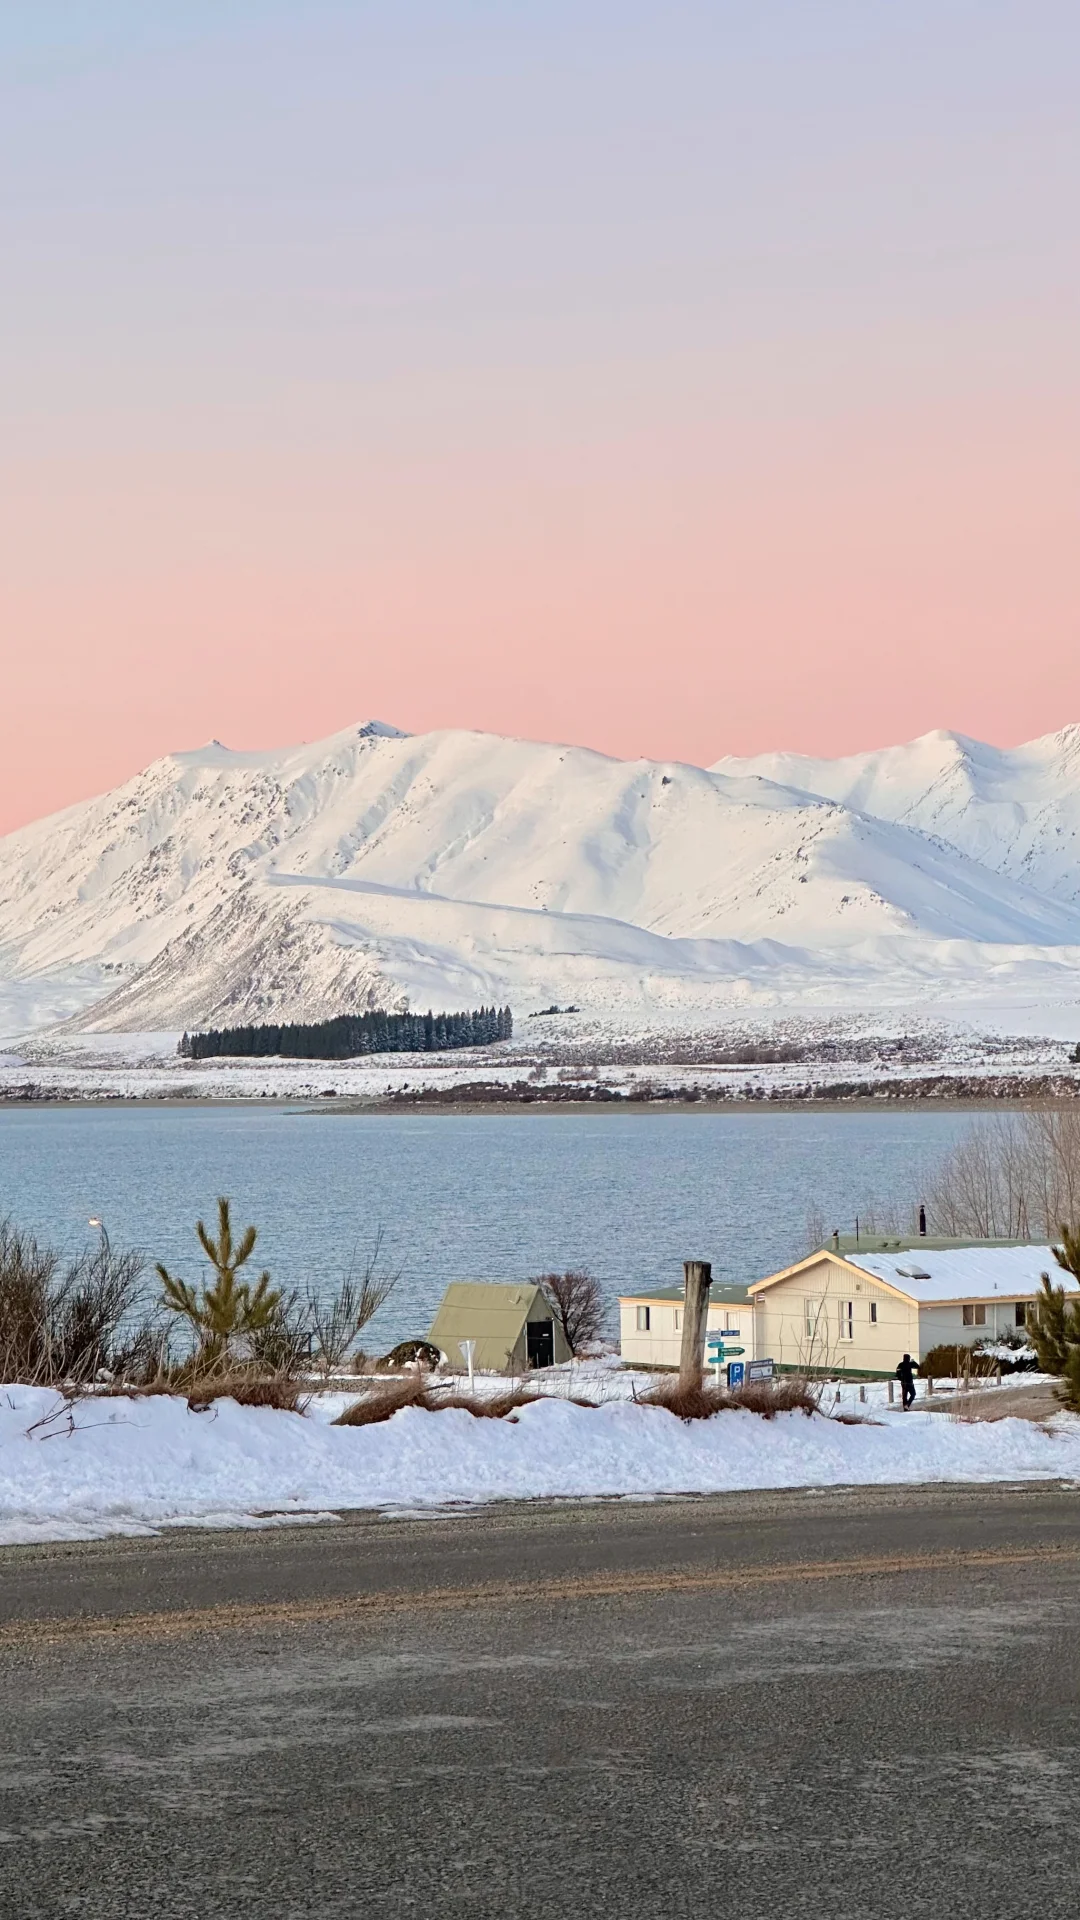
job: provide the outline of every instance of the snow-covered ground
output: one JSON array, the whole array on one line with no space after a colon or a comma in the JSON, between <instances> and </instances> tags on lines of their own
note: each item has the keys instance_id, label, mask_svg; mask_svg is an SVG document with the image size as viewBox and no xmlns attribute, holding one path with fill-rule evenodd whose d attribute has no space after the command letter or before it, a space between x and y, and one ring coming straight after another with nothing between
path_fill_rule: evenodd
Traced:
<instances>
[{"instance_id":1,"label":"snow-covered ground","mask_svg":"<svg viewBox=\"0 0 1080 1920\"><path fill-rule=\"evenodd\" d=\"M993 1097L1034 1086L1041 1092L1080 1090L1080 1068L1071 1058L1080 1010L1057 1009L1059 1035L931 1018L919 1007L886 1017L861 1014L732 1013L690 1021L683 1012L615 1017L586 1011L520 1020L512 1042L446 1054L389 1055L350 1061L211 1059L197 1062L178 1058L176 1032L74 1034L66 1030L32 1035L14 1052L0 1053L0 1099L262 1099L358 1101L493 1098L559 1100L615 1095L627 1099L802 1100L859 1095Z\"/></svg>"},{"instance_id":2,"label":"snow-covered ground","mask_svg":"<svg viewBox=\"0 0 1080 1920\"><path fill-rule=\"evenodd\" d=\"M1020 1418L973 1424L918 1410L903 1415L879 1404L867 1409L874 1423L856 1426L796 1413L767 1421L741 1411L690 1423L626 1397L634 1382L610 1371L593 1376L598 1405L583 1408L550 1393L511 1419L477 1419L465 1410L404 1409L382 1424L358 1429L331 1425L343 1397L316 1398L304 1416L217 1402L209 1411L191 1412L182 1398L87 1398L70 1407L54 1391L13 1386L0 1389L0 1544L152 1533L161 1527L296 1524L346 1509L429 1510L505 1499L647 1497L793 1487L1031 1480L1080 1481L1080 1419L1058 1413L1046 1428Z\"/></svg>"}]
</instances>

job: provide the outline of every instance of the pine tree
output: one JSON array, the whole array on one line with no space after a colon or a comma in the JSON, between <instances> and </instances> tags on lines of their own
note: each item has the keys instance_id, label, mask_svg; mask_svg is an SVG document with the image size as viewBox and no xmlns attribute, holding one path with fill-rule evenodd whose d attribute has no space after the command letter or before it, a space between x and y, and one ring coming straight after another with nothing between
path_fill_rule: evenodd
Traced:
<instances>
[{"instance_id":1,"label":"pine tree","mask_svg":"<svg viewBox=\"0 0 1080 1920\"><path fill-rule=\"evenodd\" d=\"M1067 1295L1063 1286L1053 1286L1049 1273L1043 1273L1039 1297L1028 1313L1028 1331L1042 1371L1058 1376L1062 1384L1055 1390L1058 1399L1073 1411L1080 1412L1080 1294ZM1061 1244L1052 1248L1058 1268L1070 1274L1080 1286L1080 1228L1069 1229L1063 1225L1061 1229Z\"/></svg>"},{"instance_id":2,"label":"pine tree","mask_svg":"<svg viewBox=\"0 0 1080 1920\"><path fill-rule=\"evenodd\" d=\"M212 1286L200 1289L173 1275L159 1262L156 1269L163 1286L162 1306L188 1320L199 1340L199 1360L204 1364L224 1358L236 1340L262 1332L274 1322L282 1293L271 1289L269 1272L264 1270L254 1286L237 1276L253 1254L258 1230L251 1224L234 1245L228 1198L218 1197L218 1239L213 1239L201 1219L196 1224L197 1237L216 1274Z\"/></svg>"}]
</instances>

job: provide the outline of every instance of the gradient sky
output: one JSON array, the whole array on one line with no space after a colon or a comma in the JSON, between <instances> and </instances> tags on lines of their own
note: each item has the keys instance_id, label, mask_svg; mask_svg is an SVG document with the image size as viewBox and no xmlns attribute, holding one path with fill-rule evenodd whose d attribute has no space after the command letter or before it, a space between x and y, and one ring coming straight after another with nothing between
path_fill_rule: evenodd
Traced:
<instances>
[{"instance_id":1,"label":"gradient sky","mask_svg":"<svg viewBox=\"0 0 1080 1920\"><path fill-rule=\"evenodd\" d=\"M949 725L1005 744L1080 718L1080 13L1075 0L663 0L351 0L0 0L0 830L120 781L157 754L216 736L237 747L312 739L374 714L410 729L464 725L700 761L779 746L835 754Z\"/></svg>"}]
</instances>

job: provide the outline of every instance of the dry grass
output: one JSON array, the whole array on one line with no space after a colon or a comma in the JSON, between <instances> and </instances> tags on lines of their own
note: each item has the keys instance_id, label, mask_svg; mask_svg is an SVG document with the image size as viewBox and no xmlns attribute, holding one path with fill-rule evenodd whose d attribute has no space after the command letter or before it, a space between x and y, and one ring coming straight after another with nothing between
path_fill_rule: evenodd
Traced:
<instances>
[{"instance_id":1,"label":"dry grass","mask_svg":"<svg viewBox=\"0 0 1080 1920\"><path fill-rule=\"evenodd\" d=\"M332 1424L339 1426L367 1426L386 1421L406 1406L427 1405L428 1396L424 1381L417 1373L392 1382L381 1382L345 1408Z\"/></svg>"},{"instance_id":2,"label":"dry grass","mask_svg":"<svg viewBox=\"0 0 1080 1920\"><path fill-rule=\"evenodd\" d=\"M297 1379L288 1375L268 1376L241 1373L214 1377L192 1385L187 1392L188 1407L194 1411L203 1410L218 1400L228 1398L242 1406L271 1408L277 1410L303 1414L310 1400L310 1394Z\"/></svg>"},{"instance_id":3,"label":"dry grass","mask_svg":"<svg viewBox=\"0 0 1080 1920\"><path fill-rule=\"evenodd\" d=\"M665 1382L640 1398L639 1404L662 1407L684 1420L704 1419L723 1411L746 1410L768 1419L779 1413L800 1411L809 1416L820 1411L816 1395L801 1379L791 1378L758 1383L749 1383L734 1389L709 1385L683 1387L677 1380Z\"/></svg>"},{"instance_id":4,"label":"dry grass","mask_svg":"<svg viewBox=\"0 0 1080 1920\"><path fill-rule=\"evenodd\" d=\"M333 1424L351 1426L366 1426L386 1421L407 1405L433 1412L457 1409L483 1419L512 1419L520 1408L549 1397L528 1386L514 1386L502 1393L484 1396L461 1393L441 1394L416 1375L409 1379L379 1383L345 1409ZM638 1405L662 1407L684 1420L705 1419L721 1411L746 1410L767 1419L779 1413L800 1411L809 1416L820 1411L815 1393L800 1379L784 1379L768 1383L757 1383L733 1390L706 1385L696 1388L682 1388L676 1379L663 1383L638 1399ZM570 1404L595 1410L596 1402L579 1397L568 1399ZM559 1403L568 1403L560 1394Z\"/></svg>"},{"instance_id":5,"label":"dry grass","mask_svg":"<svg viewBox=\"0 0 1080 1920\"><path fill-rule=\"evenodd\" d=\"M383 1422L405 1407L419 1407L428 1412L462 1410L479 1419L512 1419L520 1408L548 1397L526 1386L512 1386L503 1392L489 1395L458 1393L445 1394L433 1390L420 1376L398 1381L380 1382L360 1398L352 1402L335 1421L335 1425L364 1426ZM592 1406L592 1402L577 1397L569 1402L578 1406Z\"/></svg>"},{"instance_id":6,"label":"dry grass","mask_svg":"<svg viewBox=\"0 0 1080 1920\"><path fill-rule=\"evenodd\" d=\"M221 1371L193 1377L190 1367L183 1367L160 1373L151 1380L137 1384L115 1381L94 1386L91 1390L94 1398L186 1397L190 1410L201 1412L218 1400L228 1398L243 1406L268 1407L278 1410L304 1413L311 1399L311 1386L289 1375L269 1375L253 1371Z\"/></svg>"}]
</instances>

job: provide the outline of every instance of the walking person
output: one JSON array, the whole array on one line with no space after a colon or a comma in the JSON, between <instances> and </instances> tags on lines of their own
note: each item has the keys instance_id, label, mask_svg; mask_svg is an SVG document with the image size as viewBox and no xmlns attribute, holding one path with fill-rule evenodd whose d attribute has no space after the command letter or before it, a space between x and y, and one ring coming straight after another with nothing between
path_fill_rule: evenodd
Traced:
<instances>
[{"instance_id":1,"label":"walking person","mask_svg":"<svg viewBox=\"0 0 1080 1920\"><path fill-rule=\"evenodd\" d=\"M914 1364L909 1354L905 1353L896 1370L896 1378L900 1381L902 1390L902 1410L907 1411L916 1399L916 1391L914 1377Z\"/></svg>"}]
</instances>

